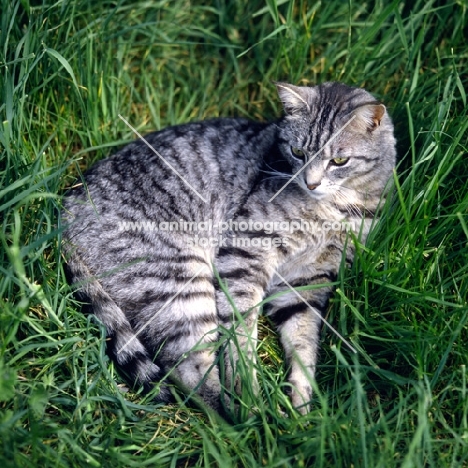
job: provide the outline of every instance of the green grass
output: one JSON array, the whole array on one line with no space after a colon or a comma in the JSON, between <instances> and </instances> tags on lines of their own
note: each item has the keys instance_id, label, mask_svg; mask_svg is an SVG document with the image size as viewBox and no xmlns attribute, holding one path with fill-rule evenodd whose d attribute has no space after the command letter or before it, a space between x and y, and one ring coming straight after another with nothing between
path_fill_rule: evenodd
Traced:
<instances>
[{"instance_id":1,"label":"green grass","mask_svg":"<svg viewBox=\"0 0 468 468\"><path fill-rule=\"evenodd\" d=\"M468 467L468 397L467 375L468 308L468 125L466 95L468 82L467 1L326 2L270 0L217 1L207 6L202 1L1 1L0 52L0 240L0 460L3 466L82 466L363 467ZM399 155L395 195L351 270L342 272L327 318L359 351L355 356L328 330L324 328L313 410L307 417L300 417L289 408L281 351L267 321L262 321L259 349L261 397L254 399L247 385L240 413L231 424L183 404L155 407L149 398L119 390L122 381L105 355L104 334L94 319L82 314L65 281L59 249L60 231L57 221L61 197L80 171L135 137L117 115L121 114L143 133L172 124L222 115L234 115L266 120L282 112L271 79L303 84L337 80L369 89L386 104L395 121ZM259 410L249 417L246 409L253 401Z\"/></svg>"}]
</instances>

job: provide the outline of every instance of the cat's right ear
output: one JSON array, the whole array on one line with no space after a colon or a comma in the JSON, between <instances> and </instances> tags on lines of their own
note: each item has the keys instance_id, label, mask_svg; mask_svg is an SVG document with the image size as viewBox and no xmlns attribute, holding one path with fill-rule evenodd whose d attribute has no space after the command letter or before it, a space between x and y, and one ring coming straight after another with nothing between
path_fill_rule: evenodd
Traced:
<instances>
[{"instance_id":1,"label":"cat's right ear","mask_svg":"<svg viewBox=\"0 0 468 468\"><path fill-rule=\"evenodd\" d=\"M285 112L290 115L306 111L310 112L310 106L307 100L308 96L303 87L298 87L287 83L281 82L273 82L277 89L279 96L284 108Z\"/></svg>"},{"instance_id":2,"label":"cat's right ear","mask_svg":"<svg viewBox=\"0 0 468 468\"><path fill-rule=\"evenodd\" d=\"M363 104L356 108L352 113L354 121L351 123L350 127L360 132L366 132L371 133L381 125L381 122L385 115L386 111L386 107L380 102L372 102Z\"/></svg>"}]
</instances>

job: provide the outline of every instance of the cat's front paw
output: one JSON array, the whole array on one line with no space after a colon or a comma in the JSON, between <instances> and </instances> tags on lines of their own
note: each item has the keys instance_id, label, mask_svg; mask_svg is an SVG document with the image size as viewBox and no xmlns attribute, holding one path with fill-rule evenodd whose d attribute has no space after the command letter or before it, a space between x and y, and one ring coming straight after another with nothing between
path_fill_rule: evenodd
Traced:
<instances>
[{"instance_id":1,"label":"cat's front paw","mask_svg":"<svg viewBox=\"0 0 468 468\"><path fill-rule=\"evenodd\" d=\"M310 412L311 408L312 388L309 382L305 381L304 382L290 381L291 386L290 395L292 405L300 414L304 415Z\"/></svg>"}]
</instances>

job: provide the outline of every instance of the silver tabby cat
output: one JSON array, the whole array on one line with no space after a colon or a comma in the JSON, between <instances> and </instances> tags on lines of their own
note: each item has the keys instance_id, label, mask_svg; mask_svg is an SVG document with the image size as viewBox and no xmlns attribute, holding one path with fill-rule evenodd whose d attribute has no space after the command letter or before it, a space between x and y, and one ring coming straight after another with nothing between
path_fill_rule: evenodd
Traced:
<instances>
[{"instance_id":1,"label":"silver tabby cat","mask_svg":"<svg viewBox=\"0 0 468 468\"><path fill-rule=\"evenodd\" d=\"M284 83L275 83L286 115L272 123L259 123L240 118L224 118L170 127L133 142L107 159L99 162L85 174L84 184L72 190L65 199L62 220L67 225L63 244L72 281L108 331L108 348L116 363L133 382L149 388L169 371L172 379L188 389L194 389L210 407L222 410L221 385L229 392L242 391L237 365L240 354L253 363L257 334L258 304L266 297L282 291L264 309L278 330L289 367L292 404L303 413L309 412L321 320L341 264L353 261L354 243L348 231L338 228L345 222L354 227L354 234L364 241L395 165L395 142L392 124L384 106L365 90L338 83L326 83L313 87L299 87ZM238 346L228 346L222 358L216 353L220 327L235 328ZM158 399L169 402L171 393L162 383ZM324 285L296 293L290 289L306 285ZM226 381L219 381L221 363Z\"/></svg>"}]
</instances>

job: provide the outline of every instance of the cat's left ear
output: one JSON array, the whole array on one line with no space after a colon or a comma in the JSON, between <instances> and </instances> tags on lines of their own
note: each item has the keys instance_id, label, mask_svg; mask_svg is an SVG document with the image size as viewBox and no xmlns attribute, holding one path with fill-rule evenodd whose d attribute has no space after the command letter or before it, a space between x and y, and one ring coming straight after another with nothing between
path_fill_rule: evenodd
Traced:
<instances>
[{"instance_id":1,"label":"cat's left ear","mask_svg":"<svg viewBox=\"0 0 468 468\"><path fill-rule=\"evenodd\" d=\"M310 90L310 88L299 87L287 83L279 82L274 82L285 111L288 114L292 115L296 113L306 111L310 112L310 106L308 102L308 94L305 90Z\"/></svg>"},{"instance_id":2,"label":"cat's left ear","mask_svg":"<svg viewBox=\"0 0 468 468\"><path fill-rule=\"evenodd\" d=\"M386 107L382 104L378 102L364 104L358 107L351 113L351 117L354 120L350 123L350 127L362 132L372 132L381 125L381 122L386 112Z\"/></svg>"}]
</instances>

